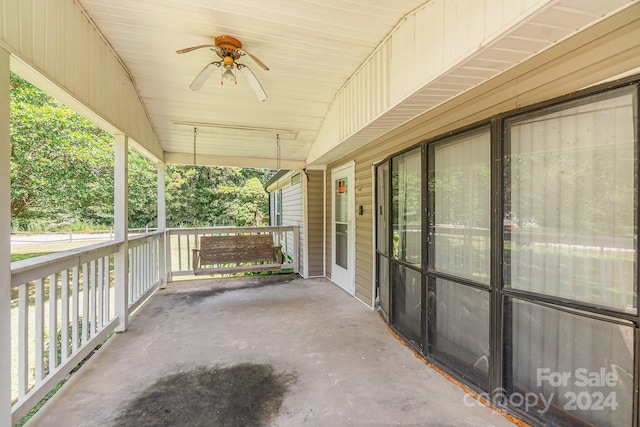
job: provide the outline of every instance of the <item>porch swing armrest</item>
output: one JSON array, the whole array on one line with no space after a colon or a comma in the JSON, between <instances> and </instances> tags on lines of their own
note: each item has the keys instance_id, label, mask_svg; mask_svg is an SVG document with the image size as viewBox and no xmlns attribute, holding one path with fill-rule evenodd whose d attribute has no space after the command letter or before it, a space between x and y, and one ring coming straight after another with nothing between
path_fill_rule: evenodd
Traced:
<instances>
[{"instance_id":1,"label":"porch swing armrest","mask_svg":"<svg viewBox=\"0 0 640 427\"><path fill-rule=\"evenodd\" d=\"M194 270L198 268L199 267L200 259L200 249L192 249L192 267Z\"/></svg>"}]
</instances>

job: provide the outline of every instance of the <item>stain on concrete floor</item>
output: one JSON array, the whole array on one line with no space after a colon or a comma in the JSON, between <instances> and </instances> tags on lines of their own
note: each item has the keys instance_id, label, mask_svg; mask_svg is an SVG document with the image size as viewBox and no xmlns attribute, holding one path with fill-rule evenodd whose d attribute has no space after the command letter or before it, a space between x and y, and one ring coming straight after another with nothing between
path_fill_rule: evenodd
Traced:
<instances>
[{"instance_id":1,"label":"stain on concrete floor","mask_svg":"<svg viewBox=\"0 0 640 427\"><path fill-rule=\"evenodd\" d=\"M280 286L294 280L297 275L289 274L283 275L262 275L242 277L227 279L217 279L213 281L211 287L188 292L189 293L159 293L160 296L177 298L181 302L190 305L196 304L207 298L212 297L232 291L262 288L272 286Z\"/></svg>"},{"instance_id":2,"label":"stain on concrete floor","mask_svg":"<svg viewBox=\"0 0 640 427\"><path fill-rule=\"evenodd\" d=\"M153 426L263 426L268 425L280 409L285 395L295 380L295 375L286 373L277 373L271 365L244 363L229 367L202 367L186 372L177 373L161 379L131 400L113 421L113 425L138 427Z\"/></svg>"}]
</instances>

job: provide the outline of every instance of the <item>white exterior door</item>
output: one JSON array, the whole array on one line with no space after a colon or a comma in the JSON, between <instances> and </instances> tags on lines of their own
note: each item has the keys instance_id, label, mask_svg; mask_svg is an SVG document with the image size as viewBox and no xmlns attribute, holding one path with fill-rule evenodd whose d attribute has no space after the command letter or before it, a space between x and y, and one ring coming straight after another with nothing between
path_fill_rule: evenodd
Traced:
<instances>
[{"instance_id":1,"label":"white exterior door","mask_svg":"<svg viewBox=\"0 0 640 427\"><path fill-rule=\"evenodd\" d=\"M355 220L354 163L332 170L332 259L331 280L351 295L355 294Z\"/></svg>"}]
</instances>

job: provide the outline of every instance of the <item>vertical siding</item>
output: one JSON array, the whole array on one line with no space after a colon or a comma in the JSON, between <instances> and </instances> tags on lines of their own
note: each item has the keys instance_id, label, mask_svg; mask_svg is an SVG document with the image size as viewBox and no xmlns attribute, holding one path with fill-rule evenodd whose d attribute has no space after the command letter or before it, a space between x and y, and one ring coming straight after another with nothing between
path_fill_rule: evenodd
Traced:
<instances>
[{"instance_id":1,"label":"vertical siding","mask_svg":"<svg viewBox=\"0 0 640 427\"><path fill-rule=\"evenodd\" d=\"M364 124L386 111L390 105L390 62L391 56L389 47L384 46L373 54L369 61L364 64L360 71L353 75L352 79L337 99L337 108L341 113L339 117L339 138L355 133Z\"/></svg>"},{"instance_id":2,"label":"vertical siding","mask_svg":"<svg viewBox=\"0 0 640 427\"><path fill-rule=\"evenodd\" d=\"M0 44L21 60L12 62L14 70L53 96L112 133L126 134L149 153L163 160L163 152L132 82L117 57L74 0L0 0Z\"/></svg>"},{"instance_id":3,"label":"vertical siding","mask_svg":"<svg viewBox=\"0 0 640 427\"><path fill-rule=\"evenodd\" d=\"M324 275L323 261L324 245L323 247L324 235L324 221L323 208L324 186L324 171L316 170L311 170L307 172L307 184L305 209L307 213L307 220L305 225L305 229L307 252L307 275L311 277Z\"/></svg>"},{"instance_id":4,"label":"vertical siding","mask_svg":"<svg viewBox=\"0 0 640 427\"><path fill-rule=\"evenodd\" d=\"M325 164L334 160L336 152L343 154L357 149L367 142L378 138L424 113L469 91L551 48L561 40L578 35L601 23L602 17L628 16L638 15L633 1L619 0L584 2L541 0L461 0L457 1L431 0L404 18L390 35L341 88L325 117L325 125L321 128L308 156L309 163ZM622 63L610 65L622 71L626 71Z\"/></svg>"},{"instance_id":5,"label":"vertical siding","mask_svg":"<svg viewBox=\"0 0 640 427\"><path fill-rule=\"evenodd\" d=\"M640 13L634 17L615 16L517 66L488 82L460 96L453 101L429 111L418 118L328 165L328 170L350 161L355 161L356 189L356 206L364 206L364 216L356 215L356 296L366 302L371 301L372 280L374 272L372 258L374 249L372 243L373 216L371 210L374 184L371 180L371 169L374 163L422 141L487 119L494 115L575 91L619 73L621 69L637 67L637 60L640 55L640 46L637 42L640 38ZM327 226L330 231L331 211L331 191L326 191ZM327 274L330 278L331 236L327 232ZM633 10L640 11L640 4ZM326 184L330 187L330 176Z\"/></svg>"}]
</instances>

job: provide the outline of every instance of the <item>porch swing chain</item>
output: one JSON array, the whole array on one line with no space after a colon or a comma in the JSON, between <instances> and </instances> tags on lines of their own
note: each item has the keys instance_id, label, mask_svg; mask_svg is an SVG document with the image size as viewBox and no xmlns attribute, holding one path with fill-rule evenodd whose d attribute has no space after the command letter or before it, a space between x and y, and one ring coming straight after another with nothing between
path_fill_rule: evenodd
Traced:
<instances>
[{"instance_id":1,"label":"porch swing chain","mask_svg":"<svg viewBox=\"0 0 640 427\"><path fill-rule=\"evenodd\" d=\"M281 167L281 151L279 134L276 135L277 151L277 170L279 171Z\"/></svg>"},{"instance_id":2,"label":"porch swing chain","mask_svg":"<svg viewBox=\"0 0 640 427\"><path fill-rule=\"evenodd\" d=\"M276 157L276 173L279 173L281 168L281 154L280 139L279 134L276 134L276 144L277 148ZM280 220L276 219L276 223L277 231L276 233L277 237L277 245L281 245ZM279 187L280 178L278 176L276 183L276 204L278 204L277 192L281 191ZM282 206L278 206L279 214L279 218L282 218Z\"/></svg>"},{"instance_id":3,"label":"porch swing chain","mask_svg":"<svg viewBox=\"0 0 640 427\"><path fill-rule=\"evenodd\" d=\"M193 162L194 168L195 168L197 164L196 159L197 161L196 154L196 145L198 133L197 134L197 129L198 128L194 127L193 134ZM194 248L199 249L198 239L198 235L197 222L195 225L195 237ZM194 172L193 179L196 179L196 176ZM194 220L195 222L195 217Z\"/></svg>"},{"instance_id":4,"label":"porch swing chain","mask_svg":"<svg viewBox=\"0 0 640 427\"><path fill-rule=\"evenodd\" d=\"M193 163L195 167L196 165L196 144L198 133L197 134L197 129L195 126L194 128L193 147Z\"/></svg>"}]
</instances>

